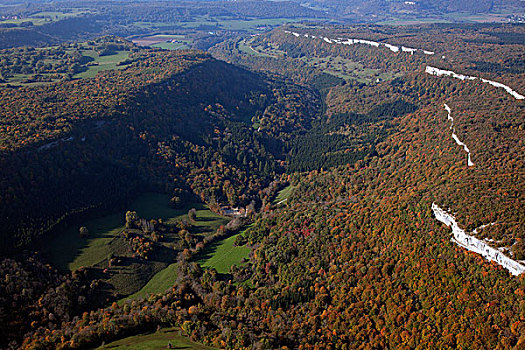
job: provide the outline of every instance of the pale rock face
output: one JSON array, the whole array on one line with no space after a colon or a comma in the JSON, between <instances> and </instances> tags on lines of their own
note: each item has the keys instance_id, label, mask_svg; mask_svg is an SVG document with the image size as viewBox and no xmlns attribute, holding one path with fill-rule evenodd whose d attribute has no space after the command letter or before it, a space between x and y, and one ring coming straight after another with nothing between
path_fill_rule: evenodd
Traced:
<instances>
[{"instance_id":1,"label":"pale rock face","mask_svg":"<svg viewBox=\"0 0 525 350\"><path fill-rule=\"evenodd\" d=\"M410 52L408 53L412 54L418 50L416 49L407 47L403 46L402 45L401 50L404 52Z\"/></svg>"},{"instance_id":2,"label":"pale rock face","mask_svg":"<svg viewBox=\"0 0 525 350\"><path fill-rule=\"evenodd\" d=\"M458 225L454 217L434 203L432 205L432 209L437 220L450 227L454 236L452 241L468 250L472 251L481 255L490 261L494 261L509 271L512 275L517 276L524 272L525 272L525 266L516 261L511 259L505 255L500 250L490 247L484 242L476 238L465 233Z\"/></svg>"},{"instance_id":3,"label":"pale rock face","mask_svg":"<svg viewBox=\"0 0 525 350\"><path fill-rule=\"evenodd\" d=\"M459 145L463 147L468 156L467 163L469 167L474 165L474 164L471 159L471 154L467 146L462 142L459 139L455 133L454 126L454 120L452 116L451 115L451 108L446 104L443 105L448 113L447 119L451 121L451 125L450 128L452 131L452 137L456 142Z\"/></svg>"},{"instance_id":4,"label":"pale rock face","mask_svg":"<svg viewBox=\"0 0 525 350\"><path fill-rule=\"evenodd\" d=\"M55 141L50 142L39 147L37 150L39 152L53 148L57 146L61 142L70 142L74 140L76 138L73 136L72 136L65 138L65 137ZM85 141L85 137L84 136L81 140L81 141Z\"/></svg>"},{"instance_id":5,"label":"pale rock face","mask_svg":"<svg viewBox=\"0 0 525 350\"><path fill-rule=\"evenodd\" d=\"M480 254L490 261L495 261L516 276L525 272L525 266L511 259L503 254L500 250L492 248L482 241L472 236L466 234L458 225L454 217L433 203L432 209L437 220L452 228L452 231L454 236L452 240L457 244L469 250ZM463 80L474 80L479 79L485 83L504 89L510 94L517 99L525 99L525 97L503 84L480 78L459 74L452 71L444 70L429 66L427 66L425 72L431 75L440 76L450 76L457 79ZM378 47L382 44L392 52L399 52L400 48L394 45L361 39L344 38L330 39L326 37L319 37L326 42L345 45L362 44ZM468 166L473 166L469 149L464 143L460 141L454 131L452 112L449 106L445 103L444 107L448 114L447 119L451 121L452 137L458 145L462 146L465 151L468 155ZM401 51L412 54L418 51L422 51L426 55L434 55L436 52L425 50L417 49L401 46ZM480 229L493 224L484 225L473 231L474 235ZM284 31L299 38L300 34L294 32ZM313 35L304 34L304 37L314 39L317 37ZM442 56L443 60L446 57Z\"/></svg>"},{"instance_id":6,"label":"pale rock face","mask_svg":"<svg viewBox=\"0 0 525 350\"><path fill-rule=\"evenodd\" d=\"M379 47L380 44L377 42L367 40L359 39L354 39L355 42L372 46L377 47Z\"/></svg>"},{"instance_id":7,"label":"pale rock face","mask_svg":"<svg viewBox=\"0 0 525 350\"><path fill-rule=\"evenodd\" d=\"M496 82L488 80L481 78L482 81L491 85L497 87L505 89L506 92L510 94L515 98L519 100L525 99L525 96L522 95L513 90L509 87L501 83Z\"/></svg>"},{"instance_id":8,"label":"pale rock face","mask_svg":"<svg viewBox=\"0 0 525 350\"><path fill-rule=\"evenodd\" d=\"M486 243L473 236L468 235L465 231L460 228L453 216L434 203L433 202L432 209L437 220L452 228L453 236L452 241L468 250L472 251L481 255L490 261L494 261L509 271L512 275L517 276L525 272L525 265L508 257L503 253L509 248L503 247L496 249L491 247ZM444 70L433 67L427 66L425 72L432 75L441 76L450 76L457 79L463 80L474 80L479 79L483 82L504 89L510 94L517 99L523 99L524 97L503 84L480 78L458 74L452 71ZM452 136L456 143L464 148L468 155L468 166L474 165L471 160L469 148L462 142L461 142L455 133L451 108L446 104L443 105L448 114L447 119L451 121ZM480 226L472 232L476 235L478 231L486 227L495 224L493 223ZM486 240L492 243L493 240Z\"/></svg>"},{"instance_id":9,"label":"pale rock face","mask_svg":"<svg viewBox=\"0 0 525 350\"><path fill-rule=\"evenodd\" d=\"M362 44L371 46L379 48L382 45L387 48L391 51L396 53L400 51L412 54L417 53L415 52L420 51L427 55L434 55L434 52L430 51L411 48L403 46L400 47L386 43L382 43L369 40L362 39L344 38L332 38L324 37L320 36L319 38L328 43L332 44L332 43L345 45ZM294 36L299 38L300 34L293 32L287 31L283 32L294 35ZM307 34L303 34L304 37L309 38L315 39L317 36Z\"/></svg>"},{"instance_id":10,"label":"pale rock face","mask_svg":"<svg viewBox=\"0 0 525 350\"><path fill-rule=\"evenodd\" d=\"M468 80L476 80L478 79L495 87L504 89L508 93L516 99L521 100L525 99L525 97L504 84L482 78L460 74L454 72L449 70L445 70L430 66L426 66L425 72L431 75L440 76L449 76L463 81ZM331 39L327 37L320 37L326 42L330 44L334 43L346 45L361 44L369 45L375 47L380 47L381 44L394 53L401 51L413 54L418 51L422 51L426 55L434 55L434 52L430 51L417 49L401 46L401 49L397 46L386 43L381 43L373 41L361 39L345 39L343 38ZM296 37L301 37L299 33L287 31L283 31L286 33L291 34ZM303 34L303 37L315 39L317 37L315 36L307 34ZM443 55L442 58L446 58Z\"/></svg>"},{"instance_id":11,"label":"pale rock face","mask_svg":"<svg viewBox=\"0 0 525 350\"><path fill-rule=\"evenodd\" d=\"M387 48L393 52L397 52L399 51L399 47L392 45L388 44L384 44Z\"/></svg>"},{"instance_id":12,"label":"pale rock face","mask_svg":"<svg viewBox=\"0 0 525 350\"><path fill-rule=\"evenodd\" d=\"M440 76L449 76L463 81L468 80L475 80L479 79L483 82L499 88L502 88L508 93L516 99L519 100L525 99L525 96L524 96L513 90L509 87L501 83L481 78L459 74L452 71L440 69L435 67L427 66L425 72L431 75Z\"/></svg>"}]
</instances>

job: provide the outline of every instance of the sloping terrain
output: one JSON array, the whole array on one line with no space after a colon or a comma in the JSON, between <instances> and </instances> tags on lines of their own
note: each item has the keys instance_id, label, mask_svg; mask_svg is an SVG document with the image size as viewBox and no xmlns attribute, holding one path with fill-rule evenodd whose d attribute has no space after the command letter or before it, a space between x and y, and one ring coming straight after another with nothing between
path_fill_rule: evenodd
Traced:
<instances>
[{"instance_id":1,"label":"sloping terrain","mask_svg":"<svg viewBox=\"0 0 525 350\"><path fill-rule=\"evenodd\" d=\"M247 205L253 200L256 189L277 166L274 160L281 152L280 141L258 133L251 126L251 118L273 104L282 111L304 113L306 117L316 110L306 108L310 103L306 99L293 106L279 105L281 97L274 97L270 85L283 97L294 92L278 82L270 82L255 74L214 60L208 56L193 52L173 53L135 52L135 63L123 70L107 72L92 79L75 80L71 82L16 89L2 88L2 154L0 175L2 182L1 236L4 241L3 247L26 245L34 237L50 229L68 215L99 208L107 208L130 197L140 184L169 190L173 195L194 193L212 205L224 202L234 205ZM220 187L207 183L216 171ZM247 172L256 166L261 172Z\"/></svg>"},{"instance_id":2,"label":"sloping terrain","mask_svg":"<svg viewBox=\"0 0 525 350\"><path fill-rule=\"evenodd\" d=\"M66 237L56 245L68 250L64 257L78 254L78 243L83 245L86 238L78 237L78 227L89 218L127 206L131 200L147 189L166 193L174 208L197 202L206 203L217 213L224 205L234 207L259 205L269 194L260 192L271 180L271 175L282 171L280 158L284 157L286 139L306 128L320 107L314 92L299 89L281 80L272 79L216 60L201 52L167 52L133 49L126 68L100 73L92 78L16 88L5 87L0 90L2 96L1 182L1 244L3 254L22 258L21 249L42 250L51 236L60 239L64 233L76 237ZM71 275L60 276L56 281L42 281L42 288L27 293L24 283L6 279L1 288L7 293L1 309L19 308L19 313L2 315L5 322L3 341L7 342L27 332L29 324L19 325L22 319L34 319L33 327L51 317L53 322L67 321L90 305L94 307L137 291L158 271L177 260L179 253L225 228L219 224L197 220L188 225L187 219L163 222L154 217L130 219L125 230L115 229L100 240L93 228L93 248L84 255ZM281 122L273 130L273 134L257 132L251 120L267 110L273 112ZM8 268L10 274L26 269L21 264ZM119 228L123 223L123 216L114 220ZM89 286L92 293L88 296L84 290ZM83 286L71 290L71 284ZM57 255L52 249L45 254ZM294 104L284 103L293 98ZM42 310L36 305L47 305Z\"/></svg>"},{"instance_id":3,"label":"sloping terrain","mask_svg":"<svg viewBox=\"0 0 525 350\"><path fill-rule=\"evenodd\" d=\"M524 255L525 148L524 102L524 77L519 70L525 47L511 39L525 34L520 26L428 26L402 27L297 25L280 28L262 36L233 38L212 48L215 56L245 66L246 70L201 55L202 61L174 76L171 84L162 79L135 94L127 128L113 128L110 135L136 135L161 156L154 164L161 170L166 160L170 165L165 174L187 192L195 193L210 205L227 202L233 208L257 198L259 202L245 219L254 221L241 235L224 240L217 258L242 261L234 266L214 260L207 269L194 262L215 245L211 240L191 244L178 256L175 285L167 291L84 313L59 324L45 317L26 333L22 349L91 347L160 327L176 327L182 335L218 348L301 349L458 349L521 349L525 344L525 273L521 273ZM124 156L117 164L148 163L152 153L145 152L136 160L118 148ZM136 170L141 177L165 181L150 165ZM148 226L130 213L130 236ZM167 58L159 66L150 61L136 62L136 68L153 69L165 66ZM294 189L288 193L275 200L277 189ZM212 77L220 88L202 84ZM166 111L173 111L174 117L163 117ZM214 154L199 159L201 152Z\"/></svg>"}]
</instances>

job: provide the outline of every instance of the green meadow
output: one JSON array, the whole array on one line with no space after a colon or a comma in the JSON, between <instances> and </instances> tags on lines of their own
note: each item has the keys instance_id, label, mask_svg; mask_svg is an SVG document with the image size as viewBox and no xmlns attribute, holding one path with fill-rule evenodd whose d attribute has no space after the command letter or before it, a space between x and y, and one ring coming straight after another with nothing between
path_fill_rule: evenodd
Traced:
<instances>
[{"instance_id":1,"label":"green meadow","mask_svg":"<svg viewBox=\"0 0 525 350\"><path fill-rule=\"evenodd\" d=\"M83 56L91 57L94 60L89 64L87 66L87 70L74 75L73 78L90 78L94 77L98 73L102 71L117 69L122 69L127 66L119 66L119 62L120 63L125 60L129 57L129 51L118 51L112 55L99 56L98 53L93 50L83 50L82 52Z\"/></svg>"},{"instance_id":2,"label":"green meadow","mask_svg":"<svg viewBox=\"0 0 525 350\"><path fill-rule=\"evenodd\" d=\"M203 267L214 268L219 274L229 274L232 265L241 265L244 258L247 258L251 250L248 246L234 246L234 243L238 235L242 235L243 232L232 236L209 244L197 258L197 263Z\"/></svg>"},{"instance_id":3,"label":"green meadow","mask_svg":"<svg viewBox=\"0 0 525 350\"><path fill-rule=\"evenodd\" d=\"M177 277L177 263L172 263L166 268L162 270L153 276L147 284L135 293L119 301L119 304L124 304L128 300L144 298L151 294L163 293L175 284Z\"/></svg>"},{"instance_id":4,"label":"green meadow","mask_svg":"<svg viewBox=\"0 0 525 350\"><path fill-rule=\"evenodd\" d=\"M118 340L102 346L98 347L97 350L124 350L128 349L137 350L161 350L168 349L168 344L171 344L172 349L204 350L210 350L214 348L193 342L186 337L179 335L178 329L174 328L169 328L163 329L157 332L138 335Z\"/></svg>"},{"instance_id":5,"label":"green meadow","mask_svg":"<svg viewBox=\"0 0 525 350\"><path fill-rule=\"evenodd\" d=\"M206 15L202 16L196 16L189 21L179 22L172 22L168 23L162 22L135 22L134 25L141 28L153 30L158 29L176 28L181 29L192 29L213 31L218 30L251 31L257 31L267 27L267 26L274 27L287 23L293 23L305 20L313 20L315 19L303 18L289 18L285 17L279 18L251 18L241 19L232 17L222 16L213 17Z\"/></svg>"},{"instance_id":6,"label":"green meadow","mask_svg":"<svg viewBox=\"0 0 525 350\"><path fill-rule=\"evenodd\" d=\"M162 42L152 45L152 47L155 47L168 50L183 50L191 48L185 43L176 41L178 42Z\"/></svg>"},{"instance_id":7,"label":"green meadow","mask_svg":"<svg viewBox=\"0 0 525 350\"><path fill-rule=\"evenodd\" d=\"M79 9L73 9L72 11L66 12L62 12L58 11L56 12L48 11L38 12L31 15L27 17L15 19L8 19L0 21L0 23L5 24L14 24L19 25L23 23L27 23L31 22L33 26L45 25L43 24L59 21L66 18L75 17L85 14L90 13L90 11Z\"/></svg>"},{"instance_id":8,"label":"green meadow","mask_svg":"<svg viewBox=\"0 0 525 350\"><path fill-rule=\"evenodd\" d=\"M124 230L125 216L124 210L101 217L92 219L85 222L68 228L48 241L44 249L53 264L63 271L73 271L82 266L92 266L106 259L108 255L112 253L112 246L108 244ZM180 209L175 209L170 206L169 196L155 193L146 193L138 198L129 205L129 209L137 212L140 217L151 219L161 219L167 223L172 224L187 217L188 209L197 208L197 219L194 225L200 234L204 235L216 230L219 226L227 223L228 219L212 212L204 205L197 203L191 203ZM79 229L82 225L89 229L89 238L83 238L79 237Z\"/></svg>"},{"instance_id":9,"label":"green meadow","mask_svg":"<svg viewBox=\"0 0 525 350\"><path fill-rule=\"evenodd\" d=\"M288 186L279 191L276 197L273 201L273 204L281 204L288 200L293 191L294 187L290 185L288 185Z\"/></svg>"}]
</instances>

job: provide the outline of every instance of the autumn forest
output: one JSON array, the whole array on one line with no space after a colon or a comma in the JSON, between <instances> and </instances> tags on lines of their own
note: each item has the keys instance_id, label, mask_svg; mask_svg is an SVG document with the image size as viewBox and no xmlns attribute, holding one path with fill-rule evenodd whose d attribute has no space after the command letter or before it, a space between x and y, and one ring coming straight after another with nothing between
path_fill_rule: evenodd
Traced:
<instances>
[{"instance_id":1,"label":"autumn forest","mask_svg":"<svg viewBox=\"0 0 525 350\"><path fill-rule=\"evenodd\" d=\"M392 3L386 12L377 11L377 24L364 20L375 7L369 2L359 11L337 14L340 4L284 2L184 3L141 2L124 4L103 1L87 4L67 2L0 5L5 13L0 20L0 349L461 349L525 349L525 27L512 17L502 23L449 22L458 9L452 0L437 7L422 1L415 13L406 10L407 2ZM479 13L507 13L509 4L477 4Z\"/></svg>"}]
</instances>

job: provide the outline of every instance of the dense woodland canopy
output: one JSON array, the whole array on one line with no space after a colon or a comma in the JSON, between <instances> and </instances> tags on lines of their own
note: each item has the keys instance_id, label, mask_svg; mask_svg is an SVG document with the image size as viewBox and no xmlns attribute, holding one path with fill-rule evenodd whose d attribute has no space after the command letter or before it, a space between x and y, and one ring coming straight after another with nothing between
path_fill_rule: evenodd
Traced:
<instances>
[{"instance_id":1,"label":"dense woodland canopy","mask_svg":"<svg viewBox=\"0 0 525 350\"><path fill-rule=\"evenodd\" d=\"M223 202L232 206L247 205L253 200L260 200L257 194L269 181L269 175L282 170L276 159L281 158L285 148L284 138L301 127L319 107L314 93L308 90L300 90L279 80L268 80L256 74L214 60L203 53L140 51L132 54L129 68L106 73L95 78L16 89L2 88L2 147L2 231L3 247L23 245L51 228L68 215L125 201L141 185L173 194L181 192L191 199L191 193L214 207ZM273 135L258 133L252 126L251 116L262 115L266 110L283 122L275 125Z\"/></svg>"},{"instance_id":2,"label":"dense woodland canopy","mask_svg":"<svg viewBox=\"0 0 525 350\"><path fill-rule=\"evenodd\" d=\"M177 283L165 293L94 309L97 297L88 292L89 276L84 269L63 277L33 254L24 262L6 258L0 267L5 277L0 284L1 308L20 311L0 320L8 325L5 337L26 349L86 348L147 330L174 326L191 339L220 348L296 349L521 349L525 347L525 274L517 276L452 242L450 229L435 219L431 207L434 202L454 214L460 226L469 232L489 223L476 235L518 261L524 257L525 139L524 102L489 84L425 74L426 64L501 82L525 94L522 64L525 47L515 41L524 35L523 26L445 25L399 27L359 26L351 27L309 26L280 28L255 38L235 38L212 48L213 56L235 63L228 64L196 51L132 50L126 69L98 74L95 78L20 88L2 88L1 135L2 236L8 244L21 246L44 233L65 215L91 208L103 209L124 202L144 184L173 196L175 203L199 199L218 211L221 205L255 208L245 220L254 223L235 241L252 249L246 263L232 267L228 276L198 265L195 258L214 237L202 240L187 234L177 261ZM143 259L156 253L155 237L148 224L129 211L125 236L136 255ZM412 54L363 45L344 46L285 33L285 29L317 36L358 38L435 51L435 55ZM468 166L464 150L453 140L445 104L451 107L456 135L469 147L475 166ZM278 203L270 201L276 190L291 184L292 196ZM159 233L169 235L170 226L156 223ZM344 71L352 65L360 76ZM190 233L191 227L180 227L178 232ZM224 227L216 235L229 234Z\"/></svg>"}]
</instances>

